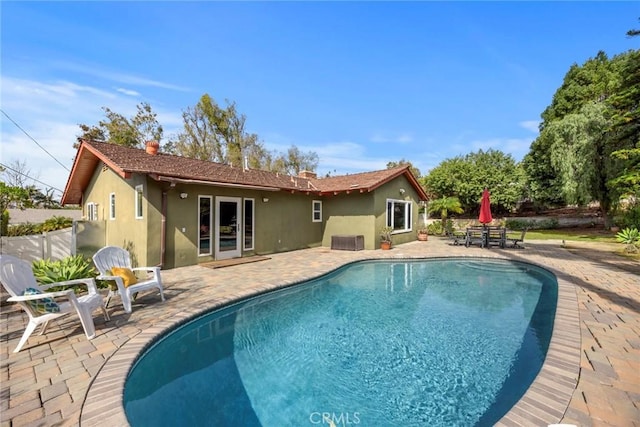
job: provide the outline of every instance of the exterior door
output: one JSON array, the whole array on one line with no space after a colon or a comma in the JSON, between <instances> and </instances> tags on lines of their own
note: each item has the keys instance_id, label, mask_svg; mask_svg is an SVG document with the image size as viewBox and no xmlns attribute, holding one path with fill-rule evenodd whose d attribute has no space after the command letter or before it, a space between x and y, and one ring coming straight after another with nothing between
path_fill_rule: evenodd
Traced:
<instances>
[{"instance_id":1,"label":"exterior door","mask_svg":"<svg viewBox=\"0 0 640 427\"><path fill-rule=\"evenodd\" d=\"M233 258L241 256L241 223L241 198L217 196L216 199L215 222L215 258L219 260Z\"/></svg>"}]
</instances>

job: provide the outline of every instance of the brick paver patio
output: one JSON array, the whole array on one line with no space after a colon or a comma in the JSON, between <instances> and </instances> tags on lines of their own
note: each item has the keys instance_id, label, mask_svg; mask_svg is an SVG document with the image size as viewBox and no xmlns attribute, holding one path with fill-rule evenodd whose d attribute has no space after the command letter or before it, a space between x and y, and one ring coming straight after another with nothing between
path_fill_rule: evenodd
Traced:
<instances>
[{"instance_id":1,"label":"brick paver patio","mask_svg":"<svg viewBox=\"0 0 640 427\"><path fill-rule=\"evenodd\" d=\"M217 269L195 266L163 271L167 301L163 304L155 293L148 293L138 298L131 314L125 314L117 300L108 308L112 320L107 322L95 312L97 337L87 341L76 316L50 325L47 335L33 335L20 353L12 353L24 329L27 317L13 305L3 303L0 324L0 426L103 426L126 425L121 402L122 387L128 369L138 352L156 335L165 329L196 314L249 294L272 289L313 277L358 259L466 256L496 257L535 263L546 267L555 273L559 280L560 289L554 334L545 365L525 396L502 421L502 425L544 425L559 422L584 426L640 426L640 275L616 267L617 261L582 258L561 247L561 242L526 242L526 249L482 249L451 245L445 240L430 238L429 242L414 242L399 246L390 251L332 251L325 247L272 255L269 260Z\"/></svg>"}]
</instances>

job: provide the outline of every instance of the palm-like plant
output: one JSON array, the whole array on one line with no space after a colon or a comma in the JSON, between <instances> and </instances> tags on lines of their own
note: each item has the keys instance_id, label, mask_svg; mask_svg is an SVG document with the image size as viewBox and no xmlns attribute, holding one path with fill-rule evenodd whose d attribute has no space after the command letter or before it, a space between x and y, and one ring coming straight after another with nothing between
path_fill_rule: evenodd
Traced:
<instances>
[{"instance_id":1,"label":"palm-like plant","mask_svg":"<svg viewBox=\"0 0 640 427\"><path fill-rule=\"evenodd\" d=\"M640 231L636 228L629 228L629 227L617 233L616 237L617 241L626 245L625 251L629 253L638 253L638 246L640 243Z\"/></svg>"},{"instance_id":2,"label":"palm-like plant","mask_svg":"<svg viewBox=\"0 0 640 427\"><path fill-rule=\"evenodd\" d=\"M444 223L447 218L449 213L455 213L459 214L463 212L460 201L457 197L448 196L446 197L442 197L438 199L431 200L428 205L428 209L429 213L434 214L439 214Z\"/></svg>"}]
</instances>

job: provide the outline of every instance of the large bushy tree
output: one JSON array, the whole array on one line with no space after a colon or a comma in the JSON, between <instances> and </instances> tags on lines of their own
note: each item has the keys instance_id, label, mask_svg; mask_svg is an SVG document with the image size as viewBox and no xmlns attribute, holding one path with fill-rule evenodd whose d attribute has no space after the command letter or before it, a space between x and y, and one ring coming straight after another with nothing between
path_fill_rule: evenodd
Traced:
<instances>
[{"instance_id":1,"label":"large bushy tree","mask_svg":"<svg viewBox=\"0 0 640 427\"><path fill-rule=\"evenodd\" d=\"M127 118L121 114L113 111L107 107L103 107L106 117L97 124L92 126L85 124L80 124L79 126L82 132L78 138L95 141L106 142L131 147L144 148L146 142L152 140L161 142L163 135L163 128L157 119L157 115L148 103L141 103L137 105L137 112L132 118Z\"/></svg>"},{"instance_id":2,"label":"large bushy tree","mask_svg":"<svg viewBox=\"0 0 640 427\"><path fill-rule=\"evenodd\" d=\"M602 102L585 104L578 112L566 115L560 120L553 121L541 133L550 140L551 161L552 166L557 173L558 180L562 183L562 195L569 204L585 205L593 200L599 202L605 217L609 211L616 196L614 191L607 187L607 183L616 170L616 162L611 156L611 146L609 137L610 121L606 116L606 107Z\"/></svg>"},{"instance_id":3,"label":"large bushy tree","mask_svg":"<svg viewBox=\"0 0 640 427\"><path fill-rule=\"evenodd\" d=\"M204 94L195 106L187 108L183 113L183 130L172 143L175 153L182 156L241 166L244 160L245 155L250 163L260 162L259 158L265 155L265 150L258 141L257 135L248 133L245 128L246 116L238 113L234 102L227 101L227 107L221 107L208 94Z\"/></svg>"},{"instance_id":4,"label":"large bushy tree","mask_svg":"<svg viewBox=\"0 0 640 427\"><path fill-rule=\"evenodd\" d=\"M601 51L593 58L589 58L583 65L572 64L565 76L562 85L555 93L550 104L541 114L540 134L532 144L529 152L523 160L523 166L528 177L528 196L539 206L553 206L564 205L571 202L566 198L566 185L563 181L562 175L558 173L557 164L552 159L553 150L558 149L558 143L554 143L545 132L546 128L554 122L562 120L566 116L572 114L578 114L586 103L602 102L619 88L620 77L605 53Z\"/></svg>"},{"instance_id":5,"label":"large bushy tree","mask_svg":"<svg viewBox=\"0 0 640 427\"><path fill-rule=\"evenodd\" d=\"M422 182L429 193L437 199L445 197L457 197L464 212L475 213L479 211L482 192L485 187L489 188L491 194L492 208L497 212L506 212L512 210L522 198L524 190L524 174L522 169L515 161L512 156L499 150L490 149L486 151L481 150L477 152L445 160L423 177Z\"/></svg>"},{"instance_id":6,"label":"large bushy tree","mask_svg":"<svg viewBox=\"0 0 640 427\"><path fill-rule=\"evenodd\" d=\"M171 143L171 151L178 155L234 165L241 167L246 163L248 167L295 175L302 170L314 171L318 163L318 155L313 152L304 153L295 146L290 147L286 153L269 152L259 140L257 135L246 130L246 116L238 112L235 102L227 101L225 107L220 106L210 95L204 94L196 105L187 109L183 113L183 129Z\"/></svg>"},{"instance_id":7,"label":"large bushy tree","mask_svg":"<svg viewBox=\"0 0 640 427\"><path fill-rule=\"evenodd\" d=\"M622 197L631 197L640 198L640 50L628 52L620 68L621 80L620 89L607 101L610 106L612 157L619 160L618 169L609 182L610 187L615 190Z\"/></svg>"},{"instance_id":8,"label":"large bushy tree","mask_svg":"<svg viewBox=\"0 0 640 427\"><path fill-rule=\"evenodd\" d=\"M640 52L632 50L609 59L603 51L580 66L575 64L570 67L561 86L554 95L551 103L542 114L541 132L522 162L527 175L529 196L540 205L548 206L570 204L583 205L594 201L599 202L607 223L607 216L623 194L633 193L637 174L640 125L638 109L640 104Z\"/></svg>"}]
</instances>

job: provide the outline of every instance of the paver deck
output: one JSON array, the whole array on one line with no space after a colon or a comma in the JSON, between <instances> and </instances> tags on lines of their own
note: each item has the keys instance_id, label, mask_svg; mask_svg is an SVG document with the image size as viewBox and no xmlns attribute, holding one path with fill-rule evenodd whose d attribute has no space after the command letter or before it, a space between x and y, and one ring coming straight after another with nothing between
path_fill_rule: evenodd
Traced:
<instances>
[{"instance_id":1,"label":"paver deck","mask_svg":"<svg viewBox=\"0 0 640 427\"><path fill-rule=\"evenodd\" d=\"M167 301L162 303L156 293L149 292L137 299L132 314L126 314L117 300L108 308L112 320L107 322L96 313L95 319L97 335L92 341L86 340L77 317L70 317L50 326L46 335L33 335L20 353L12 353L24 329L27 317L13 305L3 305L0 320L0 427L17 426L127 426L121 402L122 389L127 372L140 350L162 331L199 313L253 293L262 292L320 275L347 263L362 259L467 256L496 257L535 263L555 272L559 282L559 300L553 337L544 367L526 394L501 422L502 425L545 425L559 422L584 426L640 426L640 276L599 260L582 258L562 248L560 242L526 241L526 249L484 249L450 245L448 241L431 237L428 242L414 242L399 246L390 251L333 251L325 247L271 255L269 260L217 269L195 266L162 271Z\"/></svg>"}]
</instances>

